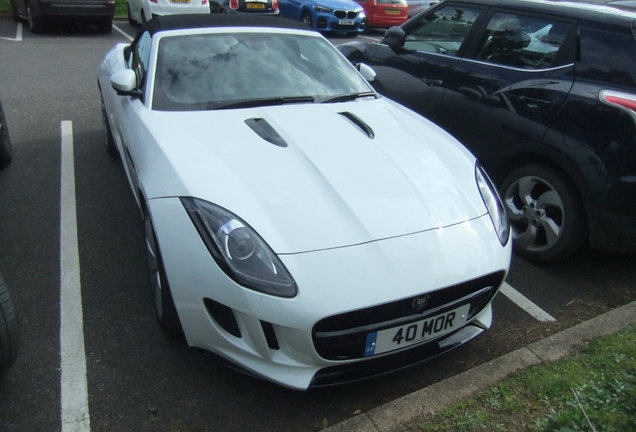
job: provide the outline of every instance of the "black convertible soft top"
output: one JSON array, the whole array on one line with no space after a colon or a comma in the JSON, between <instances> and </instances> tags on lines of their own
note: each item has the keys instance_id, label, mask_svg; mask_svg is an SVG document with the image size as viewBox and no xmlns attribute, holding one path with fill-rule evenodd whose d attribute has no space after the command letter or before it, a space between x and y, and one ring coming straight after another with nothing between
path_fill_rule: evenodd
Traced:
<instances>
[{"instance_id":1,"label":"black convertible soft top","mask_svg":"<svg viewBox=\"0 0 636 432\"><path fill-rule=\"evenodd\" d=\"M185 29L219 27L270 27L287 29L306 30L312 30L309 26L301 22L285 18L272 16L259 16L256 14L181 14L183 15L157 16L147 22L145 26L140 29L140 33L146 30L152 35L160 31Z\"/></svg>"}]
</instances>

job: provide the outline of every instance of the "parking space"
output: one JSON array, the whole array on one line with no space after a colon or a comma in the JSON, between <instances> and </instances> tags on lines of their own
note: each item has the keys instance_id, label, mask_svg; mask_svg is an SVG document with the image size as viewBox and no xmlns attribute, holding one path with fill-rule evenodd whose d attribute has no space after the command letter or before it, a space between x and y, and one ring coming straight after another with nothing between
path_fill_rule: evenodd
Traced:
<instances>
[{"instance_id":1,"label":"parking space","mask_svg":"<svg viewBox=\"0 0 636 432\"><path fill-rule=\"evenodd\" d=\"M300 393L248 377L217 363L208 355L187 348L185 342L167 339L156 324L148 279L142 222L120 161L109 157L102 144L102 128L96 70L106 51L116 43L131 40L137 30L123 22L116 22L112 33L106 36L87 26L35 35L5 17L0 17L0 96L6 113L14 147L14 163L0 172L0 267L16 301L22 328L22 349L17 362L0 381L0 430L12 431L35 430L126 430L315 431L404 395L603 312L636 299L636 275L633 268L635 254L614 254L585 250L567 262L541 267L514 257L505 289L495 298L493 327L482 337L443 356L396 373L358 383ZM358 37L380 39L382 31ZM330 37L334 45L351 39Z\"/></svg>"}]
</instances>

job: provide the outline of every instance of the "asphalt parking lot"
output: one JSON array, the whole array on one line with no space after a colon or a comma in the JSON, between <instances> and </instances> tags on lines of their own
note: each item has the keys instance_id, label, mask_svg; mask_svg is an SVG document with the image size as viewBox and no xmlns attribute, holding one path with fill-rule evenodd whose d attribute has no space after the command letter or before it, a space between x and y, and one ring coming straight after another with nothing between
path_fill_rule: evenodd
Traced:
<instances>
[{"instance_id":1,"label":"asphalt parking lot","mask_svg":"<svg viewBox=\"0 0 636 432\"><path fill-rule=\"evenodd\" d=\"M78 252L86 375L86 401L89 417L80 420L96 431L136 430L141 431L312 431L324 428L500 356L636 299L635 254L614 254L585 250L567 262L539 267L514 257L505 289L494 300L494 325L484 336L440 358L388 375L358 383L300 393L247 377L214 362L211 358L164 337L155 321L143 242L143 225L120 162L109 157L102 145L102 128L96 70L106 51L116 43L129 41L137 30L119 21L110 35L99 34L91 27L58 28L36 36L7 17L0 17L0 96L6 113L14 150L14 164L0 172L0 267L16 302L22 330L22 348L17 362L0 381L0 431L61 430L63 368L60 354L61 302L60 287L67 268L61 263L61 219L62 143L71 139ZM380 38L380 31L359 37ZM334 37L331 42L337 44L349 39Z\"/></svg>"}]
</instances>

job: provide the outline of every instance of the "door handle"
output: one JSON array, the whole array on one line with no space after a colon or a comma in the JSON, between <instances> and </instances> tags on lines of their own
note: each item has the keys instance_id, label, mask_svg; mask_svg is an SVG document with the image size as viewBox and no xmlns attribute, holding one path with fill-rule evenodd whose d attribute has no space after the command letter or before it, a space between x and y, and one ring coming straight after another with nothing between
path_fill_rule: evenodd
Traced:
<instances>
[{"instance_id":1,"label":"door handle","mask_svg":"<svg viewBox=\"0 0 636 432\"><path fill-rule=\"evenodd\" d=\"M428 78L425 77L421 80L425 83L430 87L436 86L440 86L443 84L443 80Z\"/></svg>"},{"instance_id":2,"label":"door handle","mask_svg":"<svg viewBox=\"0 0 636 432\"><path fill-rule=\"evenodd\" d=\"M551 106L552 102L548 100L538 99L533 98L525 96L521 96L520 95L519 100L529 106L539 108L546 108Z\"/></svg>"}]
</instances>

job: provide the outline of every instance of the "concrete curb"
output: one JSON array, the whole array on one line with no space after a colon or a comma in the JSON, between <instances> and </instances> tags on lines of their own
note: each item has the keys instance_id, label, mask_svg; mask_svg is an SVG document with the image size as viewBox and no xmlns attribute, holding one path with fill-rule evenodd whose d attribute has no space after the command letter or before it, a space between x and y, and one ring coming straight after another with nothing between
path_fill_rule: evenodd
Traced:
<instances>
[{"instance_id":1,"label":"concrete curb","mask_svg":"<svg viewBox=\"0 0 636 432\"><path fill-rule=\"evenodd\" d=\"M440 382L332 426L323 430L330 432L398 432L408 423L422 416L436 414L442 410L483 391L510 375L525 368L560 359L573 354L575 350L587 341L618 332L636 323L636 300L626 305L584 322L566 330Z\"/></svg>"}]
</instances>

